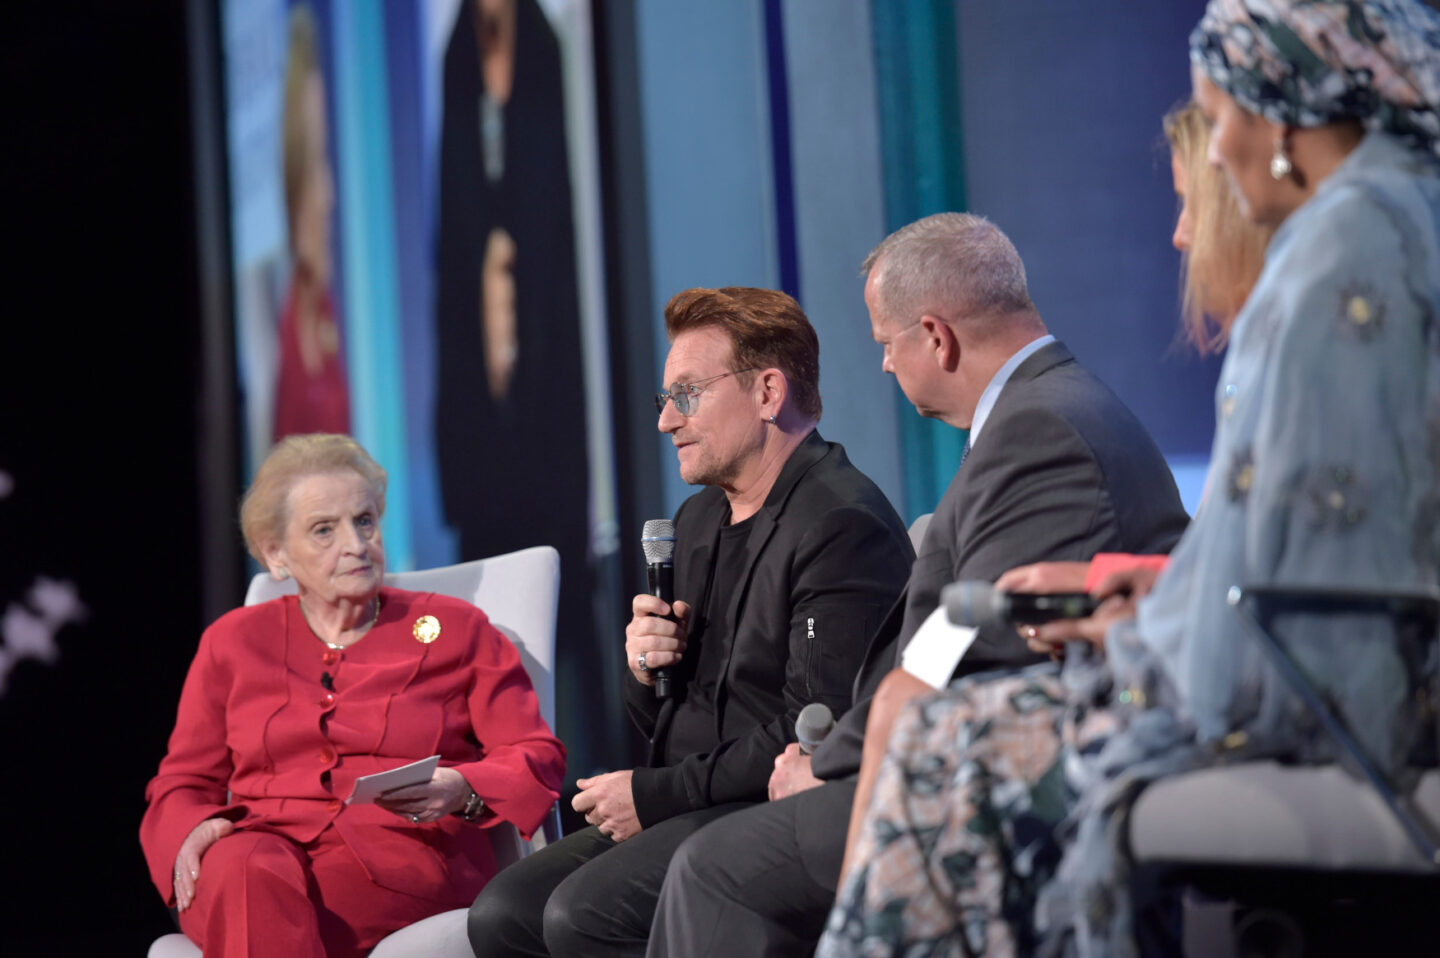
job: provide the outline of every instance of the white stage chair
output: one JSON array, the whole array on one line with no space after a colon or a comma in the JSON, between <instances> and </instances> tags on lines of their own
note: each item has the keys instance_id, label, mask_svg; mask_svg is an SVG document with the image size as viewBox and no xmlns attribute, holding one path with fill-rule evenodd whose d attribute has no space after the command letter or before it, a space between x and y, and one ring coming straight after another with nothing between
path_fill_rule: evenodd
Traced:
<instances>
[{"instance_id":1,"label":"white stage chair","mask_svg":"<svg viewBox=\"0 0 1440 958\"><path fill-rule=\"evenodd\" d=\"M492 623L516 646L537 696L542 717L554 729L554 664L556 612L560 582L559 554L552 546L538 546L516 552L440 568L387 575L386 584L413 591L438 593L468 601L485 611ZM457 909L435 915L388 935L370 954L374 958L474 958L466 934L466 909ZM529 843L522 840L515 828L507 823L488 829L498 866L503 868L560 837L558 808L553 805L546 821ZM148 958L200 958L201 952L184 934L173 933L157 939L148 950ZM293 580L278 582L263 573L252 578L244 603L252 605L297 591Z\"/></svg>"},{"instance_id":2,"label":"white stage chair","mask_svg":"<svg viewBox=\"0 0 1440 958\"><path fill-rule=\"evenodd\" d=\"M1205 768L1159 780L1140 793L1129 816L1128 845L1134 862L1165 874L1168 882L1185 890L1183 955L1222 958L1251 954L1300 954L1306 947L1306 922L1342 902L1350 904L1412 896L1428 905L1440 888L1440 769L1415 769L1412 781L1393 782L1356 742L1346 721L1315 688L1267 625L1275 611L1383 612L1414 621L1431 646L1418 694L1433 700L1440 684L1435 671L1436 626L1440 618L1440 593L1373 590L1325 591L1294 588L1253 587L1232 589L1229 598L1240 619L1337 747L1342 764L1291 767L1274 761L1250 761ZM1377 919L1374 930L1379 937L1388 929Z\"/></svg>"}]
</instances>

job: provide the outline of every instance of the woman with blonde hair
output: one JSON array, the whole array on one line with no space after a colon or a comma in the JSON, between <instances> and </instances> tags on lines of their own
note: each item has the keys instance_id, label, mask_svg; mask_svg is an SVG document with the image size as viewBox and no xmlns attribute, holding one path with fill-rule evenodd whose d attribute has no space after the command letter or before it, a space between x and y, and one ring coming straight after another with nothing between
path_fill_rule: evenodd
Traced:
<instances>
[{"instance_id":1,"label":"woman with blonde hair","mask_svg":"<svg viewBox=\"0 0 1440 958\"><path fill-rule=\"evenodd\" d=\"M1242 215L1223 173L1208 162L1209 129L1199 108L1192 99L1165 115L1163 125L1170 152L1175 190L1182 203L1173 238L1174 245L1184 254L1182 269L1182 329L1189 342L1202 354L1222 351L1234 321L1259 276L1272 229L1252 223Z\"/></svg>"}]
</instances>

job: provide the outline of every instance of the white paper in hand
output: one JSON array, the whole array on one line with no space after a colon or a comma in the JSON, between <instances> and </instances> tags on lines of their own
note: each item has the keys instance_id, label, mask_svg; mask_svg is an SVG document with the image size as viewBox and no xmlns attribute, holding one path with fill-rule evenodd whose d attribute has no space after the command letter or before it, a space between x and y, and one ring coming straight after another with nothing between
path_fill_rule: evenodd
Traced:
<instances>
[{"instance_id":1,"label":"white paper in hand","mask_svg":"<svg viewBox=\"0 0 1440 958\"><path fill-rule=\"evenodd\" d=\"M936 608L919 627L901 655L901 668L934 688L939 689L947 685L958 663L973 642L978 630L972 627L950 624L943 605Z\"/></svg>"},{"instance_id":2,"label":"white paper in hand","mask_svg":"<svg viewBox=\"0 0 1440 958\"><path fill-rule=\"evenodd\" d=\"M387 791L412 785L428 783L431 779L438 765L439 755L436 755L384 772L363 776L357 779L350 795L346 800L346 804L358 804L373 803L377 797Z\"/></svg>"}]
</instances>

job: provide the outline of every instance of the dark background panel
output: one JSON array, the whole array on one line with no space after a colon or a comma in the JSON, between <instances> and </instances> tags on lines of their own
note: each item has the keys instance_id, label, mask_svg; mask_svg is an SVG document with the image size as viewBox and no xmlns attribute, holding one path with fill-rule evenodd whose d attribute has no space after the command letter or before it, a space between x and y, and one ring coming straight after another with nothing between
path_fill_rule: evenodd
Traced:
<instances>
[{"instance_id":1,"label":"dark background panel","mask_svg":"<svg viewBox=\"0 0 1440 958\"><path fill-rule=\"evenodd\" d=\"M1008 0L1004 3L957 4L968 204L971 210L993 217L1015 243L1026 264L1031 294L1051 330L1135 411L1167 455L1208 454L1213 427L1212 397L1219 362L1202 358L1177 340L1179 254L1170 247L1176 209L1161 117L1189 92L1188 35L1204 8L1203 0L1064 2L1049 0Z\"/></svg>"},{"instance_id":2,"label":"dark background panel","mask_svg":"<svg viewBox=\"0 0 1440 958\"><path fill-rule=\"evenodd\" d=\"M17 610L41 577L72 582L89 616L58 630L55 663L24 657L9 670L0 708L0 809L9 882L0 902L0 937L8 954L143 953L147 938L166 929L169 921L147 881L136 835L146 782L164 748L183 673L203 622L199 533L200 334L184 13L181 3L84 4L7 4L0 16L0 73L7 100L3 182L9 239L0 402L0 466L14 486L0 502L0 609Z\"/></svg>"}]
</instances>

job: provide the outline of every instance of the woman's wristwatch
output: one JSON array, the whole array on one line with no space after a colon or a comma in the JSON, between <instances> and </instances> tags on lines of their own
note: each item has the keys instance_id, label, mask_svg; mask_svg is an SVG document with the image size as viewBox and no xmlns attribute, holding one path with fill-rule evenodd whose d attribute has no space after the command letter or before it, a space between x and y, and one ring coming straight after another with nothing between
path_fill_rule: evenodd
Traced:
<instances>
[{"instance_id":1,"label":"woman's wristwatch","mask_svg":"<svg viewBox=\"0 0 1440 958\"><path fill-rule=\"evenodd\" d=\"M476 822L483 812L485 807L484 800L472 789L468 798L463 808L454 813L459 817L468 822Z\"/></svg>"}]
</instances>

